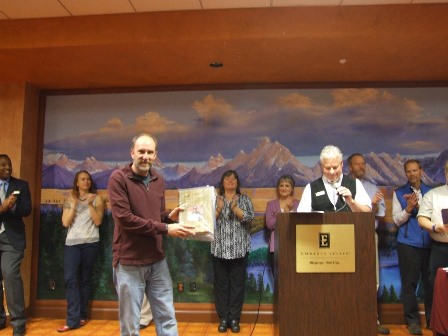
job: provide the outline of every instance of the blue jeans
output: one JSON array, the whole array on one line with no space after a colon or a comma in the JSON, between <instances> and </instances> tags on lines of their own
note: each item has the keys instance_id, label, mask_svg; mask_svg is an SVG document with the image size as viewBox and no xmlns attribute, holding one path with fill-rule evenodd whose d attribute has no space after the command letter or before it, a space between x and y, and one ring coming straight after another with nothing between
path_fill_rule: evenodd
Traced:
<instances>
[{"instance_id":1,"label":"blue jeans","mask_svg":"<svg viewBox=\"0 0 448 336\"><path fill-rule=\"evenodd\" d=\"M153 312L153 318L158 336L178 336L177 323L174 310L172 282L166 258L149 266L134 266L118 264L113 270L113 278L117 293L119 302L119 310L120 330L121 336L136 336L140 335L139 330L141 307L145 291Z\"/></svg>"},{"instance_id":2,"label":"blue jeans","mask_svg":"<svg viewBox=\"0 0 448 336\"><path fill-rule=\"evenodd\" d=\"M92 273L95 261L99 248L99 242L94 243L89 243L70 246L65 245L64 250L64 275L67 304L67 326L74 328L80 327L80 319L87 320L88 303L91 295L91 285Z\"/></svg>"}]
</instances>

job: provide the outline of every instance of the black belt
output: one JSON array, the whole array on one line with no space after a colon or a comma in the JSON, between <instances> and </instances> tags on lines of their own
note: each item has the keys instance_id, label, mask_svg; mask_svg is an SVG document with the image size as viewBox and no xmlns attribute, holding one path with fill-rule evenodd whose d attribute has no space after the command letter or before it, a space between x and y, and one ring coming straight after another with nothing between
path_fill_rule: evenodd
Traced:
<instances>
[{"instance_id":1,"label":"black belt","mask_svg":"<svg viewBox=\"0 0 448 336\"><path fill-rule=\"evenodd\" d=\"M440 245L444 246L448 245L448 242L442 242L434 240L432 240L432 244L435 245Z\"/></svg>"}]
</instances>

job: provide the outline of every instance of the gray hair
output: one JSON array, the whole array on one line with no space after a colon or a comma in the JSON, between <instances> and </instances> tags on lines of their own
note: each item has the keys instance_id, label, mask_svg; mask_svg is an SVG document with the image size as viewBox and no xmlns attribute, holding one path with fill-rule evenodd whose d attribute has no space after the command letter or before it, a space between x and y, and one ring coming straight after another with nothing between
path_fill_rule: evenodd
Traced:
<instances>
[{"instance_id":1,"label":"gray hair","mask_svg":"<svg viewBox=\"0 0 448 336\"><path fill-rule=\"evenodd\" d=\"M326 145L322 150L320 156L320 161L322 164L325 159L336 158L340 159L341 163L343 160L343 155L341 151L338 147L331 145Z\"/></svg>"}]
</instances>

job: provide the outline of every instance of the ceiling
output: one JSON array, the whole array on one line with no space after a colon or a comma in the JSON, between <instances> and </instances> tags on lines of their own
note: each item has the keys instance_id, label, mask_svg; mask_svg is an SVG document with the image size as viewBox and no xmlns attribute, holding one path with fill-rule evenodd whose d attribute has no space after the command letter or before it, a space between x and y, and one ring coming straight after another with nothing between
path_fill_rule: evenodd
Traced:
<instances>
[{"instance_id":1,"label":"ceiling","mask_svg":"<svg viewBox=\"0 0 448 336\"><path fill-rule=\"evenodd\" d=\"M73 89L100 89L190 87L220 87L297 86L301 87L355 85L446 85L448 81L448 1L402 0L179 0L172 1L124 0L0 0L0 84L28 82L46 90ZM213 68L208 65L213 62L223 62L223 67Z\"/></svg>"},{"instance_id":2,"label":"ceiling","mask_svg":"<svg viewBox=\"0 0 448 336\"><path fill-rule=\"evenodd\" d=\"M0 0L0 19L21 19L38 18L65 17L87 15L119 14L126 13L137 13L161 11L200 10L215 9L238 8L253 8L311 6L341 6L406 4L408 5L430 3L448 3L448 0L94 0L96 1L87 0Z\"/></svg>"},{"instance_id":3,"label":"ceiling","mask_svg":"<svg viewBox=\"0 0 448 336\"><path fill-rule=\"evenodd\" d=\"M241 8L258 8L300 6L347 6L360 5L403 4L442 3L448 3L448 0L164 0L94 0L96 1L87 0L0 0L0 19L15 19L61 17L129 13L137 13L159 11L198 10L218 9Z\"/></svg>"}]
</instances>

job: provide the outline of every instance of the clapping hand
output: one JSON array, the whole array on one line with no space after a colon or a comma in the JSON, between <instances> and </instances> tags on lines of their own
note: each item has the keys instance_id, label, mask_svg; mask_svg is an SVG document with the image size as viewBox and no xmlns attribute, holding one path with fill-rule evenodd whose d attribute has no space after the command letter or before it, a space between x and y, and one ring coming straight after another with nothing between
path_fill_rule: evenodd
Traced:
<instances>
[{"instance_id":1,"label":"clapping hand","mask_svg":"<svg viewBox=\"0 0 448 336\"><path fill-rule=\"evenodd\" d=\"M232 198L231 205L232 212L233 211L235 211L238 205L238 201L239 197L240 196L236 195Z\"/></svg>"},{"instance_id":2,"label":"clapping hand","mask_svg":"<svg viewBox=\"0 0 448 336\"><path fill-rule=\"evenodd\" d=\"M2 213L3 212L5 212L9 210L14 207L15 204L17 200L17 198L15 195L11 194L12 195L8 196L1 205L1 206L3 209Z\"/></svg>"},{"instance_id":3,"label":"clapping hand","mask_svg":"<svg viewBox=\"0 0 448 336\"><path fill-rule=\"evenodd\" d=\"M408 213L411 213L413 209L418 208L419 206L418 201L418 197L416 193L413 192L409 194L405 194L403 197L406 199L407 203L406 210Z\"/></svg>"},{"instance_id":4,"label":"clapping hand","mask_svg":"<svg viewBox=\"0 0 448 336\"><path fill-rule=\"evenodd\" d=\"M92 193L88 193L90 194L87 194L86 201L87 199L87 204L93 204L94 200L95 200L97 195Z\"/></svg>"},{"instance_id":5,"label":"clapping hand","mask_svg":"<svg viewBox=\"0 0 448 336\"><path fill-rule=\"evenodd\" d=\"M284 206L284 211L286 212L290 212L292 209L294 204L294 200L293 197L288 197L288 198L285 203Z\"/></svg>"},{"instance_id":6,"label":"clapping hand","mask_svg":"<svg viewBox=\"0 0 448 336\"><path fill-rule=\"evenodd\" d=\"M224 197L222 195L218 195L216 198L217 204L217 212L220 214L221 213L224 206Z\"/></svg>"},{"instance_id":7,"label":"clapping hand","mask_svg":"<svg viewBox=\"0 0 448 336\"><path fill-rule=\"evenodd\" d=\"M372 202L372 203L377 204L381 202L384 198L384 196L382 192L378 190L373 197Z\"/></svg>"}]
</instances>

